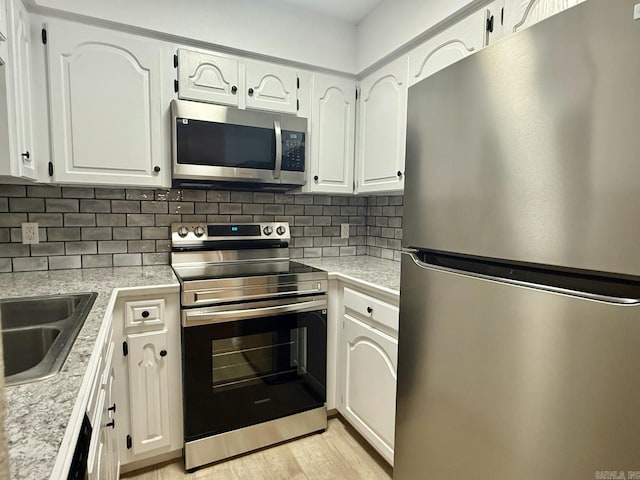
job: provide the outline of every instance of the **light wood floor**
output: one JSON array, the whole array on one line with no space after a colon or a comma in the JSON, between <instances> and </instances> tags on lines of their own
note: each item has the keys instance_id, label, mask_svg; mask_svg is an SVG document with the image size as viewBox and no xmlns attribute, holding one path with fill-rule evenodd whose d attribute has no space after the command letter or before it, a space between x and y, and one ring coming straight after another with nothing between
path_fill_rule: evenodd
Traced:
<instances>
[{"instance_id":1,"label":"light wood floor","mask_svg":"<svg viewBox=\"0 0 640 480\"><path fill-rule=\"evenodd\" d=\"M327 431L322 434L316 434L239 457L198 470L192 474L185 473L182 460L128 474L122 477L131 480L177 480L181 479L218 480L337 480L389 480L393 477L391 468L358 434L340 418L333 418L329 420Z\"/></svg>"}]
</instances>

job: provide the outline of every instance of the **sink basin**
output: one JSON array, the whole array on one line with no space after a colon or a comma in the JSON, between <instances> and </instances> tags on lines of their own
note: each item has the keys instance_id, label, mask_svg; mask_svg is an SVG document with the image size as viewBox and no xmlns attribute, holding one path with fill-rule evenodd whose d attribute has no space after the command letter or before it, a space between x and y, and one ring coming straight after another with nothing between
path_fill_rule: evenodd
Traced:
<instances>
[{"instance_id":1,"label":"sink basin","mask_svg":"<svg viewBox=\"0 0 640 480\"><path fill-rule=\"evenodd\" d=\"M45 379L55 375L61 368L97 296L96 292L83 294L31 297L0 300L0 322L2 326L3 352L5 368L5 385L13 385Z\"/></svg>"}]
</instances>

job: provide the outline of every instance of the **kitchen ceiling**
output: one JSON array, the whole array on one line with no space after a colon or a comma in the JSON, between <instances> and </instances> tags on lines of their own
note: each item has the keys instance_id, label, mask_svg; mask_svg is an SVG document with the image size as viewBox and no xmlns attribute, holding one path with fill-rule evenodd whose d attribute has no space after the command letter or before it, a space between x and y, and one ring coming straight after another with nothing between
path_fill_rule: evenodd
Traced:
<instances>
[{"instance_id":1,"label":"kitchen ceiling","mask_svg":"<svg viewBox=\"0 0 640 480\"><path fill-rule=\"evenodd\" d=\"M378 5L383 1L381 0L290 0L280 0L281 2L291 4L344 20L357 25L363 19Z\"/></svg>"}]
</instances>

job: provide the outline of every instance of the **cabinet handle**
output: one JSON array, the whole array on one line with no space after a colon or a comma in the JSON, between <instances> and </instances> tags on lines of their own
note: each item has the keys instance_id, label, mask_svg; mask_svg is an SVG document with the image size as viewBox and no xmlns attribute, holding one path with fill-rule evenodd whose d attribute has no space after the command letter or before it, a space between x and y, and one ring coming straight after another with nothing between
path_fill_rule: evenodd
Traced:
<instances>
[{"instance_id":1,"label":"cabinet handle","mask_svg":"<svg viewBox=\"0 0 640 480\"><path fill-rule=\"evenodd\" d=\"M236 94L237 92L237 85L236 87L235 85L231 87L231 90L232 94Z\"/></svg>"},{"instance_id":2,"label":"cabinet handle","mask_svg":"<svg viewBox=\"0 0 640 480\"><path fill-rule=\"evenodd\" d=\"M142 312L141 316L144 318L148 318L150 314L149 313L149 312L145 310L145 311Z\"/></svg>"},{"instance_id":3,"label":"cabinet handle","mask_svg":"<svg viewBox=\"0 0 640 480\"><path fill-rule=\"evenodd\" d=\"M161 170L162 169L158 166L155 166L154 168L154 172L159 173Z\"/></svg>"},{"instance_id":4,"label":"cabinet handle","mask_svg":"<svg viewBox=\"0 0 640 480\"><path fill-rule=\"evenodd\" d=\"M107 412L108 411L116 412L116 405L115 402L112 406L107 408Z\"/></svg>"},{"instance_id":5,"label":"cabinet handle","mask_svg":"<svg viewBox=\"0 0 640 480\"><path fill-rule=\"evenodd\" d=\"M110 427L114 429L115 429L115 419L112 420L105 425L105 427Z\"/></svg>"},{"instance_id":6,"label":"cabinet handle","mask_svg":"<svg viewBox=\"0 0 640 480\"><path fill-rule=\"evenodd\" d=\"M249 88L248 91L249 96L252 96L254 92L254 89L253 88Z\"/></svg>"},{"instance_id":7,"label":"cabinet handle","mask_svg":"<svg viewBox=\"0 0 640 480\"><path fill-rule=\"evenodd\" d=\"M397 174L398 178L401 178L403 175L402 171L398 171Z\"/></svg>"},{"instance_id":8,"label":"cabinet handle","mask_svg":"<svg viewBox=\"0 0 640 480\"><path fill-rule=\"evenodd\" d=\"M25 152L20 155L24 158L29 159L30 157L30 152L28 151Z\"/></svg>"},{"instance_id":9,"label":"cabinet handle","mask_svg":"<svg viewBox=\"0 0 640 480\"><path fill-rule=\"evenodd\" d=\"M371 314L373 311L372 307L367 307L367 313Z\"/></svg>"},{"instance_id":10,"label":"cabinet handle","mask_svg":"<svg viewBox=\"0 0 640 480\"><path fill-rule=\"evenodd\" d=\"M160 351L160 355L161 357L165 357L167 355L167 351L163 349L163 350Z\"/></svg>"},{"instance_id":11,"label":"cabinet handle","mask_svg":"<svg viewBox=\"0 0 640 480\"><path fill-rule=\"evenodd\" d=\"M319 179L319 178L317 175L313 177L313 178L316 183Z\"/></svg>"}]
</instances>

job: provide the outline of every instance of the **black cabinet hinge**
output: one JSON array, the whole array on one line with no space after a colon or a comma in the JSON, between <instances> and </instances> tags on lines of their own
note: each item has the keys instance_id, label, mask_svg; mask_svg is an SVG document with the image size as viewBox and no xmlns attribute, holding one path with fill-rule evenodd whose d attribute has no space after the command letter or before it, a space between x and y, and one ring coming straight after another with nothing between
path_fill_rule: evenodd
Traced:
<instances>
[{"instance_id":1,"label":"black cabinet hinge","mask_svg":"<svg viewBox=\"0 0 640 480\"><path fill-rule=\"evenodd\" d=\"M504 7L502 7L501 10L501 24L503 27L504 23Z\"/></svg>"},{"instance_id":2,"label":"black cabinet hinge","mask_svg":"<svg viewBox=\"0 0 640 480\"><path fill-rule=\"evenodd\" d=\"M296 105L298 112L300 108L299 101L300 100L296 100Z\"/></svg>"},{"instance_id":3,"label":"black cabinet hinge","mask_svg":"<svg viewBox=\"0 0 640 480\"><path fill-rule=\"evenodd\" d=\"M355 96L356 100L358 100L359 96L358 90L356 87Z\"/></svg>"},{"instance_id":4,"label":"black cabinet hinge","mask_svg":"<svg viewBox=\"0 0 640 480\"><path fill-rule=\"evenodd\" d=\"M494 29L494 15L490 15L486 22L486 29L489 33L493 33Z\"/></svg>"},{"instance_id":5,"label":"black cabinet hinge","mask_svg":"<svg viewBox=\"0 0 640 480\"><path fill-rule=\"evenodd\" d=\"M173 58L173 62L174 68L177 68L178 66L178 55L176 54L174 54Z\"/></svg>"},{"instance_id":6,"label":"black cabinet hinge","mask_svg":"<svg viewBox=\"0 0 640 480\"><path fill-rule=\"evenodd\" d=\"M122 349L123 347L123 355L126 356L128 355L128 344L125 340L123 343Z\"/></svg>"},{"instance_id":7,"label":"black cabinet hinge","mask_svg":"<svg viewBox=\"0 0 640 480\"><path fill-rule=\"evenodd\" d=\"M48 164L48 173L50 177L52 177L54 173L54 167L52 162L50 161Z\"/></svg>"},{"instance_id":8,"label":"black cabinet hinge","mask_svg":"<svg viewBox=\"0 0 640 480\"><path fill-rule=\"evenodd\" d=\"M177 93L179 90L179 84L178 80L174 80L174 91Z\"/></svg>"},{"instance_id":9,"label":"black cabinet hinge","mask_svg":"<svg viewBox=\"0 0 640 480\"><path fill-rule=\"evenodd\" d=\"M127 449L131 449L132 447L132 439L131 435L127 435L126 438L126 445Z\"/></svg>"},{"instance_id":10,"label":"black cabinet hinge","mask_svg":"<svg viewBox=\"0 0 640 480\"><path fill-rule=\"evenodd\" d=\"M298 76L297 78L297 89L301 88L300 87L300 80Z\"/></svg>"},{"instance_id":11,"label":"black cabinet hinge","mask_svg":"<svg viewBox=\"0 0 640 480\"><path fill-rule=\"evenodd\" d=\"M47 43L47 30L44 28L43 27L41 33L42 39L42 43L46 45Z\"/></svg>"}]
</instances>

